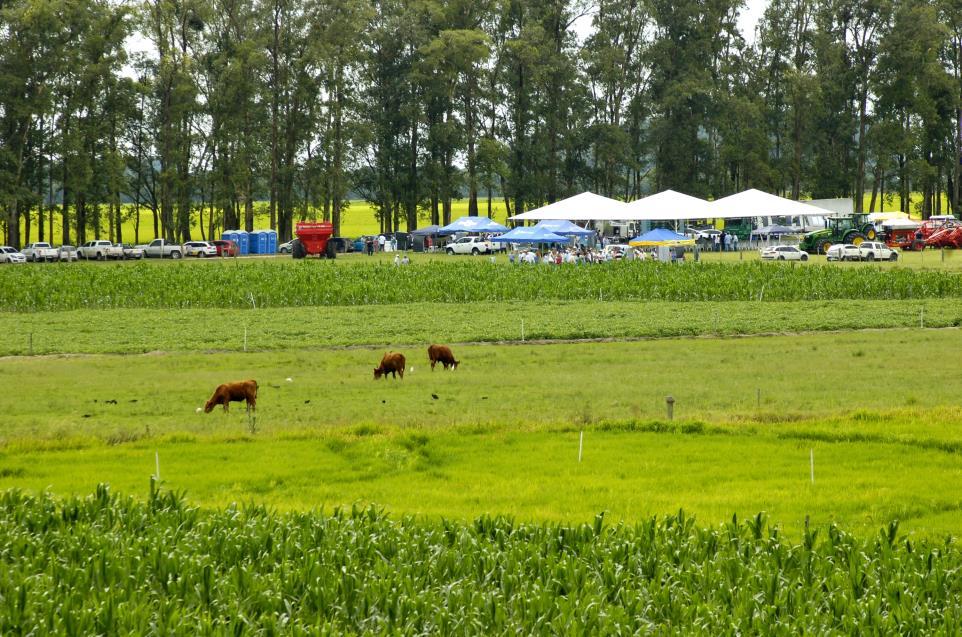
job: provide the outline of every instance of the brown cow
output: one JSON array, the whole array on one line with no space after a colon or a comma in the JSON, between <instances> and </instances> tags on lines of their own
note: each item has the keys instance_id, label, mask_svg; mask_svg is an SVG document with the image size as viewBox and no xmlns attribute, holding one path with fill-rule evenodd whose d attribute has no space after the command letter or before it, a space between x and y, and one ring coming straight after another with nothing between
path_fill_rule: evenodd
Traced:
<instances>
[{"instance_id":1,"label":"brown cow","mask_svg":"<svg viewBox=\"0 0 962 637\"><path fill-rule=\"evenodd\" d=\"M396 379L398 374L403 379L406 361L403 354L392 352L384 353L380 366L374 369L374 378L377 379L383 375L392 374Z\"/></svg>"},{"instance_id":2,"label":"brown cow","mask_svg":"<svg viewBox=\"0 0 962 637\"><path fill-rule=\"evenodd\" d=\"M256 400L258 385L255 380L246 380L222 384L217 387L210 399L206 402L204 410L207 413L211 412L215 406L222 404L225 412L229 412L229 403L234 401L239 402L246 401L248 411L254 410L256 406Z\"/></svg>"},{"instance_id":3,"label":"brown cow","mask_svg":"<svg viewBox=\"0 0 962 637\"><path fill-rule=\"evenodd\" d=\"M455 360L451 350L448 346L433 344L428 347L428 353L431 364L432 371L434 370L436 363L440 362L446 370L450 365L452 370L457 368L459 361Z\"/></svg>"}]
</instances>

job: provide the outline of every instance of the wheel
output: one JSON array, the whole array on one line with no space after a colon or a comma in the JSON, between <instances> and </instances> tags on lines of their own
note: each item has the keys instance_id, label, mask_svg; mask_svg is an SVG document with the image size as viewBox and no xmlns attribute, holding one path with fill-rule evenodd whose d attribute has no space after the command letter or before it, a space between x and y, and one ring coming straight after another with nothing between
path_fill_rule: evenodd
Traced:
<instances>
[{"instance_id":1,"label":"wheel","mask_svg":"<svg viewBox=\"0 0 962 637\"><path fill-rule=\"evenodd\" d=\"M446 250L446 252L448 255L452 255L454 254L454 250L449 248L449 249Z\"/></svg>"},{"instance_id":2,"label":"wheel","mask_svg":"<svg viewBox=\"0 0 962 637\"><path fill-rule=\"evenodd\" d=\"M809 259L809 258L808 254L802 254L800 260L803 261L808 261Z\"/></svg>"},{"instance_id":3,"label":"wheel","mask_svg":"<svg viewBox=\"0 0 962 637\"><path fill-rule=\"evenodd\" d=\"M898 254L894 252L893 251L890 255L888 260L892 262L896 262L898 259Z\"/></svg>"},{"instance_id":4,"label":"wheel","mask_svg":"<svg viewBox=\"0 0 962 637\"><path fill-rule=\"evenodd\" d=\"M827 254L828 250L832 245L832 241L829 239L824 239L819 242L817 250L818 254Z\"/></svg>"},{"instance_id":5,"label":"wheel","mask_svg":"<svg viewBox=\"0 0 962 637\"><path fill-rule=\"evenodd\" d=\"M336 259L337 253L336 246L332 241L328 241L325 248L325 254L326 258L331 259Z\"/></svg>"},{"instance_id":6,"label":"wheel","mask_svg":"<svg viewBox=\"0 0 962 637\"><path fill-rule=\"evenodd\" d=\"M204 258L208 255L204 252L199 252L198 255L200 258Z\"/></svg>"},{"instance_id":7,"label":"wheel","mask_svg":"<svg viewBox=\"0 0 962 637\"><path fill-rule=\"evenodd\" d=\"M784 256L780 256L779 255L778 260L783 261L785 260L785 257Z\"/></svg>"},{"instance_id":8,"label":"wheel","mask_svg":"<svg viewBox=\"0 0 962 637\"><path fill-rule=\"evenodd\" d=\"M478 249L479 248L472 248L471 254L475 256L479 255L480 253Z\"/></svg>"},{"instance_id":9,"label":"wheel","mask_svg":"<svg viewBox=\"0 0 962 637\"><path fill-rule=\"evenodd\" d=\"M182 258L182 253L179 251L172 251L170 257L171 255L171 259L178 259Z\"/></svg>"},{"instance_id":10,"label":"wheel","mask_svg":"<svg viewBox=\"0 0 962 637\"><path fill-rule=\"evenodd\" d=\"M865 235L860 232L853 232L848 234L845 238L845 242L853 244L857 246L861 245L866 239Z\"/></svg>"},{"instance_id":11,"label":"wheel","mask_svg":"<svg viewBox=\"0 0 962 637\"><path fill-rule=\"evenodd\" d=\"M874 253L869 253L865 256L865 260L870 261L868 262L873 262L875 261L875 257Z\"/></svg>"},{"instance_id":12,"label":"wheel","mask_svg":"<svg viewBox=\"0 0 962 637\"><path fill-rule=\"evenodd\" d=\"M106 260L106 256L104 253L98 252L96 256L97 260L104 261Z\"/></svg>"},{"instance_id":13,"label":"wheel","mask_svg":"<svg viewBox=\"0 0 962 637\"><path fill-rule=\"evenodd\" d=\"M876 229L872 226L868 226L863 229L863 233L868 240L874 240L877 238L877 234Z\"/></svg>"},{"instance_id":14,"label":"wheel","mask_svg":"<svg viewBox=\"0 0 962 637\"><path fill-rule=\"evenodd\" d=\"M292 244L292 255L294 259L303 259L306 255L306 250L300 240L295 240Z\"/></svg>"}]
</instances>

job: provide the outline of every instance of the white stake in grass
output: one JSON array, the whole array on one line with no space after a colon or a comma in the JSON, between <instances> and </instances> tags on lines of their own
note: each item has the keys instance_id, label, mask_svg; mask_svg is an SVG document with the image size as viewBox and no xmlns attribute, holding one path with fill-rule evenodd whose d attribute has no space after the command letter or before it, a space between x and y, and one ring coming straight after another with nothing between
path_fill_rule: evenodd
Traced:
<instances>
[{"instance_id":1,"label":"white stake in grass","mask_svg":"<svg viewBox=\"0 0 962 637\"><path fill-rule=\"evenodd\" d=\"M524 342L525 340L524 325L524 321L525 320L521 319L521 341Z\"/></svg>"},{"instance_id":2,"label":"white stake in grass","mask_svg":"<svg viewBox=\"0 0 962 637\"><path fill-rule=\"evenodd\" d=\"M155 477L158 482L160 481L159 455L159 452L155 451L155 467L156 465L155 473Z\"/></svg>"},{"instance_id":3,"label":"white stake in grass","mask_svg":"<svg viewBox=\"0 0 962 637\"><path fill-rule=\"evenodd\" d=\"M579 440L579 445L578 460L579 464L582 460L583 442L583 429L580 433Z\"/></svg>"},{"instance_id":4,"label":"white stake in grass","mask_svg":"<svg viewBox=\"0 0 962 637\"><path fill-rule=\"evenodd\" d=\"M811 482L814 486L815 481L814 474L814 454L813 449L810 449L810 472Z\"/></svg>"}]
</instances>

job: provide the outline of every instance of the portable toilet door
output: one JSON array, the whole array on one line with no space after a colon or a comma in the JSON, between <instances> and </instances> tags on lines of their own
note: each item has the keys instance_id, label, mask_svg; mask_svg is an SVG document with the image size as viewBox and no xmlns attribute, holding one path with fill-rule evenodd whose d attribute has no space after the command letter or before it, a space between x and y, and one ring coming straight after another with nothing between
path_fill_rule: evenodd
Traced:
<instances>
[{"instance_id":1,"label":"portable toilet door","mask_svg":"<svg viewBox=\"0 0 962 637\"><path fill-rule=\"evenodd\" d=\"M263 230L257 233L258 254L270 254L270 240L269 231Z\"/></svg>"},{"instance_id":2,"label":"portable toilet door","mask_svg":"<svg viewBox=\"0 0 962 637\"><path fill-rule=\"evenodd\" d=\"M250 254L263 254L263 247L264 235L263 231L254 231L249 234L249 250Z\"/></svg>"},{"instance_id":3,"label":"portable toilet door","mask_svg":"<svg viewBox=\"0 0 962 637\"><path fill-rule=\"evenodd\" d=\"M245 231L236 231L236 242L238 243L239 249L241 255L249 255L249 240L250 242L249 234Z\"/></svg>"},{"instance_id":4,"label":"portable toilet door","mask_svg":"<svg viewBox=\"0 0 962 637\"><path fill-rule=\"evenodd\" d=\"M257 230L252 232L248 233L248 245L247 254L258 254L258 244L257 242L258 234Z\"/></svg>"},{"instance_id":5,"label":"portable toilet door","mask_svg":"<svg viewBox=\"0 0 962 637\"><path fill-rule=\"evenodd\" d=\"M267 247L265 253L268 254L275 254L277 251L277 234L276 230L269 229L264 231L267 236Z\"/></svg>"}]
</instances>

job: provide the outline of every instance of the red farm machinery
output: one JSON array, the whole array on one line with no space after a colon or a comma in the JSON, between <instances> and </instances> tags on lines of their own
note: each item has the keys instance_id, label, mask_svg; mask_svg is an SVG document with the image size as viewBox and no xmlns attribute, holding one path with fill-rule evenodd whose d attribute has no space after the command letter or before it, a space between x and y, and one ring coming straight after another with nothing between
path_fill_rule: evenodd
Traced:
<instances>
[{"instance_id":1,"label":"red farm machinery","mask_svg":"<svg viewBox=\"0 0 962 637\"><path fill-rule=\"evenodd\" d=\"M292 245L292 256L296 259L300 259L310 255L332 259L336 258L336 251L334 243L329 241L334 232L333 225L329 222L297 222L295 232L296 238Z\"/></svg>"}]
</instances>

